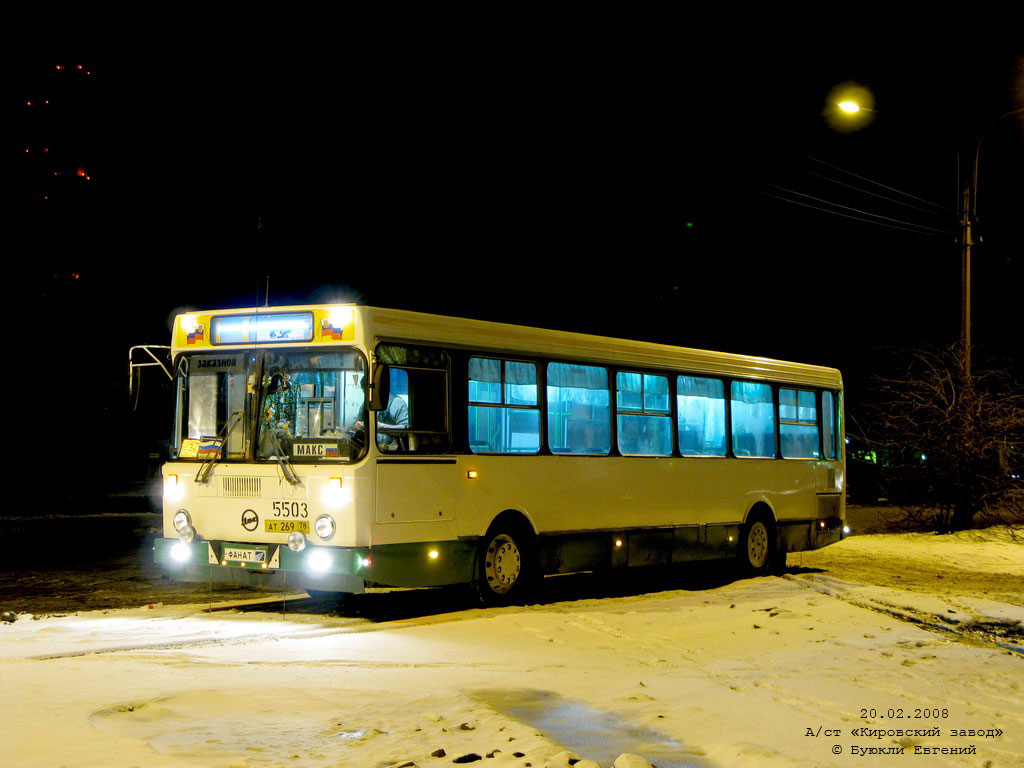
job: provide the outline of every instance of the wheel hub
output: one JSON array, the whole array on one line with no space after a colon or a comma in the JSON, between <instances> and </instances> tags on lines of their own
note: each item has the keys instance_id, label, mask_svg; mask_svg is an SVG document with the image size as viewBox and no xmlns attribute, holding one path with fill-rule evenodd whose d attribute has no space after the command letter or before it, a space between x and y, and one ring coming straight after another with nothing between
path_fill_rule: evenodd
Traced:
<instances>
[{"instance_id":1,"label":"wheel hub","mask_svg":"<svg viewBox=\"0 0 1024 768\"><path fill-rule=\"evenodd\" d=\"M762 567L766 561L768 554L768 536L767 529L763 522L757 521L751 527L747 539L747 550L749 563L753 568L758 569Z\"/></svg>"},{"instance_id":2,"label":"wheel hub","mask_svg":"<svg viewBox=\"0 0 1024 768\"><path fill-rule=\"evenodd\" d=\"M492 540L487 550L484 567L484 571L488 585L493 592L503 594L512 589L519 577L521 570L521 555L515 541L506 534L500 534Z\"/></svg>"}]
</instances>

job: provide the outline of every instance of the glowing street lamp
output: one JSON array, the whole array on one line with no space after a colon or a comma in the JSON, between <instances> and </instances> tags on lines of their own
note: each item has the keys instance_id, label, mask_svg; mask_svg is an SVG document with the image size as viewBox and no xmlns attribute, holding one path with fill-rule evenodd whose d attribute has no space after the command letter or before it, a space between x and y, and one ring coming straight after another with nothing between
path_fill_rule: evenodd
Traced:
<instances>
[{"instance_id":1,"label":"glowing street lamp","mask_svg":"<svg viewBox=\"0 0 1024 768\"><path fill-rule=\"evenodd\" d=\"M874 96L868 88L853 82L845 82L833 88L826 98L824 116L834 131L844 133L851 132L864 127L871 122L874 112Z\"/></svg>"}]
</instances>

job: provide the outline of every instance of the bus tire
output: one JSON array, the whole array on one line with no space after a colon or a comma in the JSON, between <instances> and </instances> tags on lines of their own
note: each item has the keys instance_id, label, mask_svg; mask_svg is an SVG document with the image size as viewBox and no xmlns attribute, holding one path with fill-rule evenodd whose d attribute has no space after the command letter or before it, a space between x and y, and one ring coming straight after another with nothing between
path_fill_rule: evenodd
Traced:
<instances>
[{"instance_id":1,"label":"bus tire","mask_svg":"<svg viewBox=\"0 0 1024 768\"><path fill-rule=\"evenodd\" d=\"M476 578L476 587L482 602L489 605L503 605L521 602L534 590L539 579L539 567L534 534L524 522L503 521L494 523L481 540L478 555L478 564Z\"/></svg>"},{"instance_id":2,"label":"bus tire","mask_svg":"<svg viewBox=\"0 0 1024 768\"><path fill-rule=\"evenodd\" d=\"M748 576L762 576L770 573L777 562L777 546L774 523L769 515L761 513L750 516L746 524L741 527L740 545L738 555L741 570Z\"/></svg>"}]
</instances>

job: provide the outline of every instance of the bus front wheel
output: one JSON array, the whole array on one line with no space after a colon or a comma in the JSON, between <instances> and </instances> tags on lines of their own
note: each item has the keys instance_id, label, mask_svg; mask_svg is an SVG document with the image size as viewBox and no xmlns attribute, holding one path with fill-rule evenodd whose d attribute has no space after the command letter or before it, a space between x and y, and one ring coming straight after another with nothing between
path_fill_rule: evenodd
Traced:
<instances>
[{"instance_id":1,"label":"bus front wheel","mask_svg":"<svg viewBox=\"0 0 1024 768\"><path fill-rule=\"evenodd\" d=\"M523 600L536 585L539 572L532 532L526 530L524 525L502 524L493 526L483 538L478 556L478 566L476 584L481 600L487 604L509 604Z\"/></svg>"}]
</instances>

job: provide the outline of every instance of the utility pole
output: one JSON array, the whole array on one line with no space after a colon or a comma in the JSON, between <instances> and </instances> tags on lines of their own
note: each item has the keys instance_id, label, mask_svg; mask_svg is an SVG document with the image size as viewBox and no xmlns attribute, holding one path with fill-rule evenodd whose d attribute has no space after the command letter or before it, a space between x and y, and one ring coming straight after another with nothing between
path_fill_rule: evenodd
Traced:
<instances>
[{"instance_id":1,"label":"utility pole","mask_svg":"<svg viewBox=\"0 0 1024 768\"><path fill-rule=\"evenodd\" d=\"M971 249L973 245L972 225L976 219L978 191L978 182L981 145L986 132L997 123L1010 116L1024 113L1024 107L1007 112L994 119L979 133L975 149L971 181L964 189L961 215L962 239L962 275L961 342L965 373L968 383L971 377Z\"/></svg>"},{"instance_id":2,"label":"utility pole","mask_svg":"<svg viewBox=\"0 0 1024 768\"><path fill-rule=\"evenodd\" d=\"M971 374L971 249L973 244L972 227L971 188L968 184L964 186L961 219L962 232L961 236L962 256L961 261L962 275L961 298L961 344L965 375L969 381Z\"/></svg>"}]
</instances>

